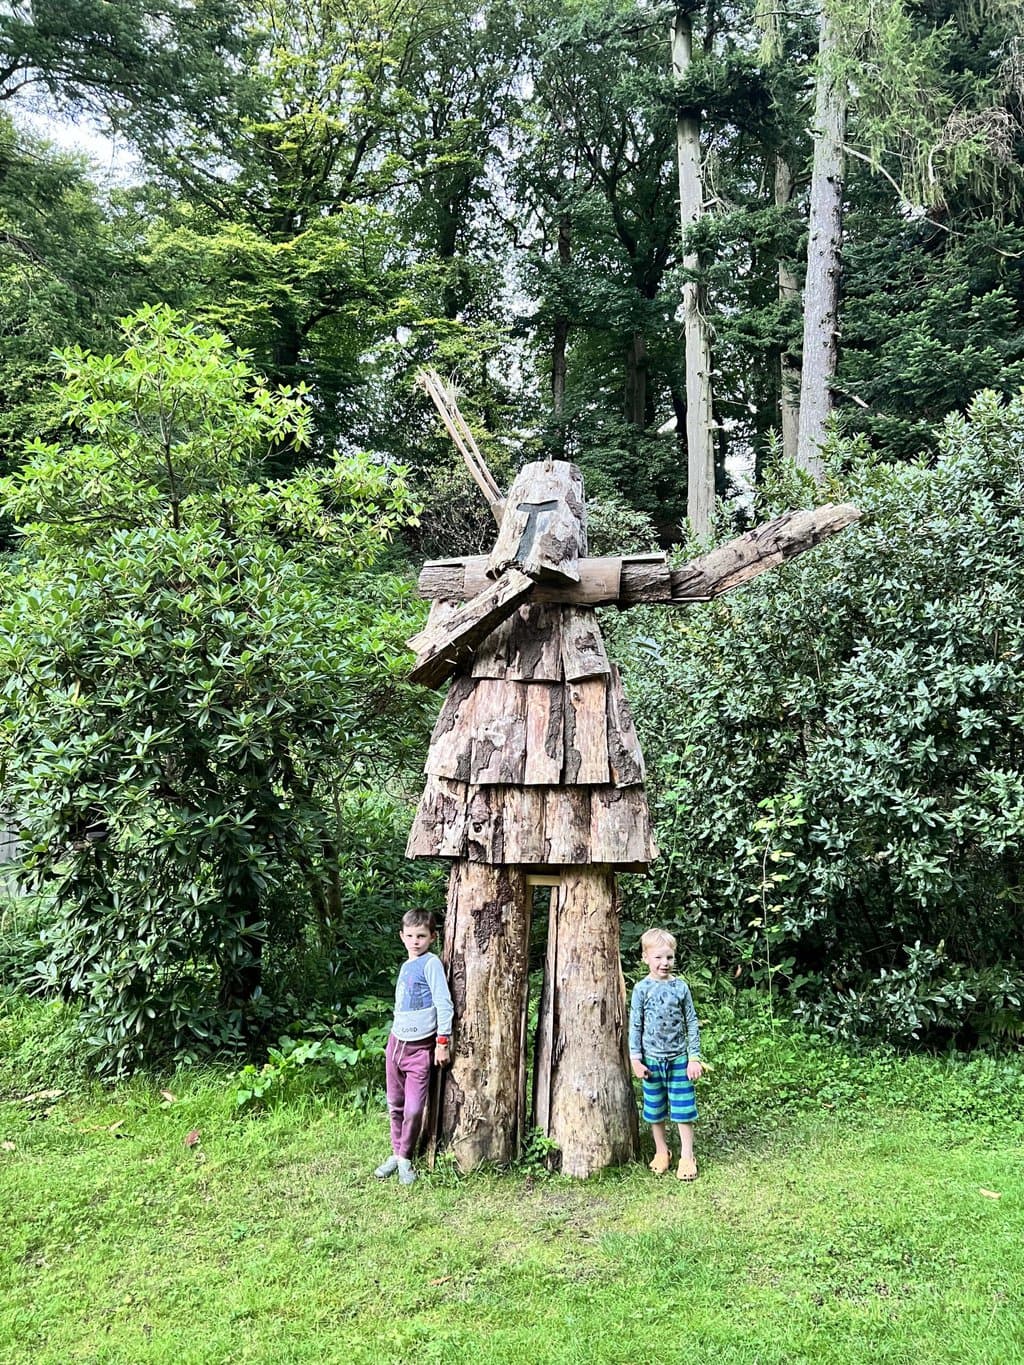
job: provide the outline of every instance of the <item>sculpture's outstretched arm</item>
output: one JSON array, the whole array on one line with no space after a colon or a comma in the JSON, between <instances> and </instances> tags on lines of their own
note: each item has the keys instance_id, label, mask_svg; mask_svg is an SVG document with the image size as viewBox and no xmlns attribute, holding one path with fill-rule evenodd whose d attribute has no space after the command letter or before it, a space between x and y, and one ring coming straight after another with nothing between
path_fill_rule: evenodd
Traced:
<instances>
[{"instance_id":1,"label":"sculpture's outstretched arm","mask_svg":"<svg viewBox=\"0 0 1024 1365\"><path fill-rule=\"evenodd\" d=\"M786 513L678 569L670 567L662 554L584 559L578 560L579 582L572 584L537 583L529 600L580 605L616 605L623 608L643 603L684 604L709 600L811 548L860 519L859 509L849 503ZM488 557L474 556L465 559L427 562L419 578L420 596L456 603L481 591L487 583Z\"/></svg>"},{"instance_id":2,"label":"sculpture's outstretched arm","mask_svg":"<svg viewBox=\"0 0 1024 1365\"><path fill-rule=\"evenodd\" d=\"M777 517L678 569L671 569L671 600L680 602L715 597L744 583L763 572L811 548L857 521L862 513L853 504L829 505L813 509L790 512Z\"/></svg>"},{"instance_id":3,"label":"sculpture's outstretched arm","mask_svg":"<svg viewBox=\"0 0 1024 1365\"><path fill-rule=\"evenodd\" d=\"M448 432L462 456L471 475L485 497L497 523L501 524L504 507L503 495L486 464L473 436L458 407L451 390L433 369L424 369L417 374L417 383L432 400Z\"/></svg>"}]
</instances>

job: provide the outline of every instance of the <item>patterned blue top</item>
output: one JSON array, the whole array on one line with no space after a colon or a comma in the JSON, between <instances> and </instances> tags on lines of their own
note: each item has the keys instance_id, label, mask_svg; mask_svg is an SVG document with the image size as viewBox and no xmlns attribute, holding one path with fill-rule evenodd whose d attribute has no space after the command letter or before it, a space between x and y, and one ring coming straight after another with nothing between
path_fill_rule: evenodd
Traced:
<instances>
[{"instance_id":1,"label":"patterned blue top","mask_svg":"<svg viewBox=\"0 0 1024 1365\"><path fill-rule=\"evenodd\" d=\"M690 1060L700 1058L700 1034L696 1012L688 985L682 978L674 977L661 981L649 976L636 984L631 997L629 1032L629 1049L631 1058L642 1060L646 1058L669 1059L684 1055Z\"/></svg>"}]
</instances>

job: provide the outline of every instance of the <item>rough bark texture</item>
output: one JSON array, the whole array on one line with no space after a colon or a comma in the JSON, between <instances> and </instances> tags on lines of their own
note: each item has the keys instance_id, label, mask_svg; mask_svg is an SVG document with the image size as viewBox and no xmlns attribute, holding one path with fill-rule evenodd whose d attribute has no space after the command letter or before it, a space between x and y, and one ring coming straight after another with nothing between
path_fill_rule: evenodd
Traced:
<instances>
[{"instance_id":1,"label":"rough bark texture","mask_svg":"<svg viewBox=\"0 0 1024 1365\"><path fill-rule=\"evenodd\" d=\"M620 870L641 870L657 857L645 792L641 785L617 788L609 783L599 786L477 786L428 774L406 847L406 857L448 857L492 864L546 866L600 861Z\"/></svg>"},{"instance_id":2,"label":"rough bark texture","mask_svg":"<svg viewBox=\"0 0 1024 1365\"><path fill-rule=\"evenodd\" d=\"M627 1008L619 954L619 919L614 876L607 868L563 869L562 886L553 893L545 989L539 1018L535 1086L536 1122L559 1145L563 1174L584 1178L601 1169L629 1161L637 1152L637 1119L632 1085L627 1068Z\"/></svg>"},{"instance_id":3,"label":"rough bark texture","mask_svg":"<svg viewBox=\"0 0 1024 1365\"><path fill-rule=\"evenodd\" d=\"M443 958L452 992L456 1020L450 1071L443 1087L439 1128L442 1147L450 1149L460 1170L467 1171L485 1162L506 1163L518 1157L525 1125L525 1042L530 891L522 871L456 861L450 875Z\"/></svg>"},{"instance_id":4,"label":"rough bark texture","mask_svg":"<svg viewBox=\"0 0 1024 1365\"><path fill-rule=\"evenodd\" d=\"M578 467L563 461L529 463L521 469L508 493L498 537L489 560L488 575L496 578L510 566L515 566L533 578L575 583L579 578L577 560L586 554L586 519L583 478Z\"/></svg>"},{"instance_id":5,"label":"rough bark texture","mask_svg":"<svg viewBox=\"0 0 1024 1365\"><path fill-rule=\"evenodd\" d=\"M686 430L688 461L687 517L697 534L706 534L710 528L714 504L714 458L709 327L703 309L700 286L696 277L700 265L698 253L687 246L691 230L700 223L705 198L702 177L699 109L680 109L677 118L677 153L681 227L684 245L683 267L690 275L683 285L682 296L686 376ZM681 9L676 11L672 40L673 77L678 84L684 82L692 64L692 23L690 13Z\"/></svg>"},{"instance_id":6,"label":"rough bark texture","mask_svg":"<svg viewBox=\"0 0 1024 1365\"><path fill-rule=\"evenodd\" d=\"M533 589L532 579L512 568L506 574L443 619L429 619L426 628L406 642L417 655L416 662L410 673L411 680L434 688L449 677L474 648L517 608Z\"/></svg>"},{"instance_id":7,"label":"rough bark texture","mask_svg":"<svg viewBox=\"0 0 1024 1365\"><path fill-rule=\"evenodd\" d=\"M808 253L804 295L804 326L797 464L819 480L823 471L821 448L832 403L832 384L838 355L838 305L842 266L841 262L844 152L847 100L845 85L832 68L834 37L827 7L821 13L814 135L814 150L810 193Z\"/></svg>"},{"instance_id":8,"label":"rough bark texture","mask_svg":"<svg viewBox=\"0 0 1024 1365\"><path fill-rule=\"evenodd\" d=\"M492 632L476 652L471 671L475 678L496 678L511 681L562 681L560 625L561 620L560 607L529 602Z\"/></svg>"},{"instance_id":9,"label":"rough bark texture","mask_svg":"<svg viewBox=\"0 0 1024 1365\"><path fill-rule=\"evenodd\" d=\"M685 601L696 597L714 597L741 585L761 573L810 548L859 519L860 511L850 503L784 514L671 573L673 600Z\"/></svg>"}]
</instances>

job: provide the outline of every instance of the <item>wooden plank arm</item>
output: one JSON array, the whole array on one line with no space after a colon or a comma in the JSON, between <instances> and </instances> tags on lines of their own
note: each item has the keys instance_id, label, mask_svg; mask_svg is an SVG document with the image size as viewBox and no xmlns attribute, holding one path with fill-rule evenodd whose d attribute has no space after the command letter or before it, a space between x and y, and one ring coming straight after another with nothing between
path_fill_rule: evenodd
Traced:
<instances>
[{"instance_id":1,"label":"wooden plank arm","mask_svg":"<svg viewBox=\"0 0 1024 1365\"><path fill-rule=\"evenodd\" d=\"M671 602L678 603L710 599L741 585L763 572L813 547L857 521L862 514L854 504L828 505L817 508L787 513L714 550L685 566L671 571Z\"/></svg>"},{"instance_id":2,"label":"wooden plank arm","mask_svg":"<svg viewBox=\"0 0 1024 1365\"><path fill-rule=\"evenodd\" d=\"M579 583L536 583L530 601L578 605L618 605L621 609L642 603L681 604L708 600L809 549L860 519L860 511L850 503L784 514L679 569L670 569L663 554L578 559ZM421 597L457 602L480 592L486 585L487 556L471 556L464 559L428 562L420 573L418 590Z\"/></svg>"},{"instance_id":3,"label":"wooden plank arm","mask_svg":"<svg viewBox=\"0 0 1024 1365\"><path fill-rule=\"evenodd\" d=\"M437 687L454 673L460 662L499 624L512 614L533 590L533 579L511 568L497 580L457 609L441 614L406 642L418 657L410 673L411 680L432 687Z\"/></svg>"}]
</instances>

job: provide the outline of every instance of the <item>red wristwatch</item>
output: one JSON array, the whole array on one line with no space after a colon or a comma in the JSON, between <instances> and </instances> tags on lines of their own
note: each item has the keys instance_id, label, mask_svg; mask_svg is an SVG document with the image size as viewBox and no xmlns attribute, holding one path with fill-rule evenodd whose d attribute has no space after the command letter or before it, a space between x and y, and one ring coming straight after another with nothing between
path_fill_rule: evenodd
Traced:
<instances>
[{"instance_id":1,"label":"red wristwatch","mask_svg":"<svg viewBox=\"0 0 1024 1365\"><path fill-rule=\"evenodd\" d=\"M437 1035L436 1040L437 1045L442 1046L447 1046L450 1041L449 1037L445 1035Z\"/></svg>"}]
</instances>

